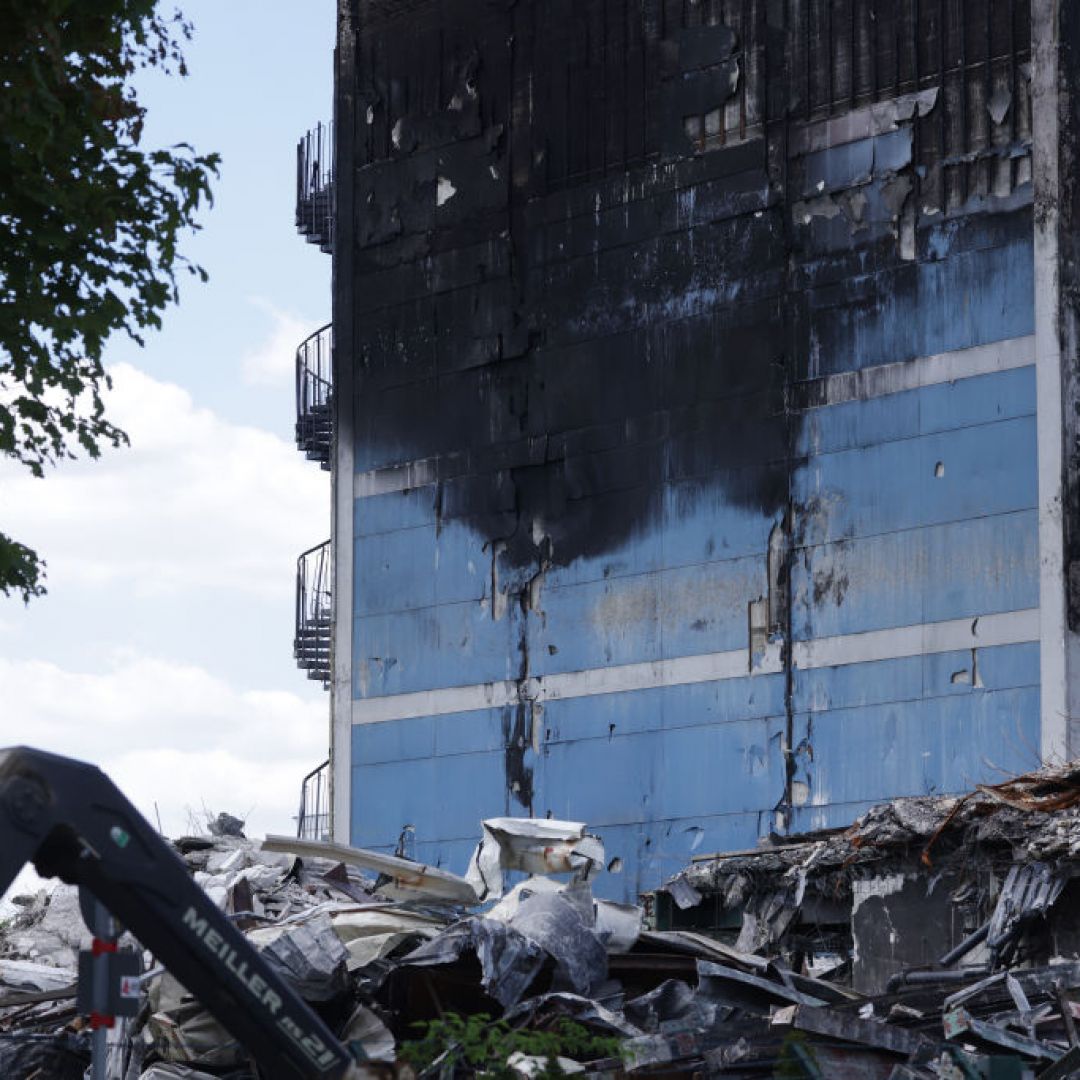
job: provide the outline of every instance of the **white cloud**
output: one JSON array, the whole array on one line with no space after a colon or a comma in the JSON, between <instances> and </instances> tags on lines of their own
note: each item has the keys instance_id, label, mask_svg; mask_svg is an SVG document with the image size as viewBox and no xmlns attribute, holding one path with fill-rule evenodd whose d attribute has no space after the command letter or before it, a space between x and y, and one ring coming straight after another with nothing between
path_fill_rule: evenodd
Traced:
<instances>
[{"instance_id":1,"label":"white cloud","mask_svg":"<svg viewBox=\"0 0 1080 1080\"><path fill-rule=\"evenodd\" d=\"M0 660L0 693L6 717L18 718L19 735L35 747L99 764L151 822L159 811L166 834L177 835L187 830L189 810L201 816L203 808L249 816L249 836L292 830L302 776L324 758L328 737L327 699L310 701L289 692L240 690L194 666L137 655L117 656L105 671L74 672L42 660Z\"/></svg>"},{"instance_id":2,"label":"white cloud","mask_svg":"<svg viewBox=\"0 0 1080 1080\"><path fill-rule=\"evenodd\" d=\"M270 332L257 347L245 354L242 361L242 370L245 381L251 385L280 386L291 384L294 376L296 349L319 326L309 320L305 320L290 312L282 310L260 299L255 299L251 301L268 315L271 321Z\"/></svg>"},{"instance_id":3,"label":"white cloud","mask_svg":"<svg viewBox=\"0 0 1080 1080\"><path fill-rule=\"evenodd\" d=\"M0 466L5 531L36 548L47 560L50 593L58 593L68 584L118 586L144 596L209 587L241 594L279 595L292 589L291 565L297 554L329 533L329 493L325 474L304 460L292 445L266 431L228 423L209 410L197 407L188 392L124 364L111 368L114 385L105 402L109 417L130 435L131 448L107 452L100 460L68 462L39 481L13 465Z\"/></svg>"},{"instance_id":4,"label":"white cloud","mask_svg":"<svg viewBox=\"0 0 1080 1080\"><path fill-rule=\"evenodd\" d=\"M49 595L25 608L13 599L2 612L0 662L0 746L23 743L99 764L152 822L156 803L166 832L175 835L187 829L188 809L249 814L253 834L292 829L302 776L327 756L329 698L292 666L289 648L295 556L329 533L329 492L326 474L302 458L293 445L265 431L229 422L195 403L188 392L127 365L116 365L106 407L111 418L130 434L132 446L91 461L68 462L40 481L10 465L0 465L3 527L47 558Z\"/></svg>"}]
</instances>

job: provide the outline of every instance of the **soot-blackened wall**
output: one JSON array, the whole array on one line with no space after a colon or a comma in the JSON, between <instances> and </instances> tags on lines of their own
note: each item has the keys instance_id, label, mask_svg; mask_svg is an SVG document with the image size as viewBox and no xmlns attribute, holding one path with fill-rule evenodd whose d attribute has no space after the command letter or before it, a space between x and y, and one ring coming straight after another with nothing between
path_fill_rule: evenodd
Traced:
<instances>
[{"instance_id":1,"label":"soot-blackened wall","mask_svg":"<svg viewBox=\"0 0 1080 1080\"><path fill-rule=\"evenodd\" d=\"M876 3L872 0L559 0L400 2L357 0L349 106L338 127L349 254L337 264L336 304L350 307L335 361L350 368L337 425L353 456L352 595L351 657L352 709L352 842L389 847L411 826L419 856L462 869L481 817L510 813L583 819L600 830L624 871L609 887L630 896L700 850L750 845L763 833L840 823L879 797L961 788L994 768L1030 765L1038 751L1038 601L1031 196L1030 11L1021 0Z\"/></svg>"}]
</instances>

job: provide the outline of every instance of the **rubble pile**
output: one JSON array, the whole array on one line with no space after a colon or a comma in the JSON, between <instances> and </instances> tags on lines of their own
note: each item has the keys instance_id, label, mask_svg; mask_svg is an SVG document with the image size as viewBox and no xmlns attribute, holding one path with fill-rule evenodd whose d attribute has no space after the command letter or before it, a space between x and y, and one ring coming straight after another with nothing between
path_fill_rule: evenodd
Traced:
<instances>
[{"instance_id":1,"label":"rubble pile","mask_svg":"<svg viewBox=\"0 0 1080 1080\"><path fill-rule=\"evenodd\" d=\"M373 1074L532 1076L544 1074L928 1078L1080 1076L1080 909L1075 878L1080 867L1080 764L1031 774L957 798L908 799L873 808L849 829L790 840L773 838L756 850L700 858L637 907L597 898L605 857L602 842L577 823L529 819L491 819L464 877L393 855L277 836L259 844L229 831L174 842L196 880ZM0 931L0 1075L14 1080L82 1078L89 1062L88 1035L75 1007L76 950L88 944L74 888L21 898L19 914ZM110 1032L109 1077L125 1080L246 1080L257 1075L246 1051L147 954L140 1014ZM432 1031L448 1033L426 1061L417 1048ZM480 1062L469 1039L501 1057Z\"/></svg>"}]
</instances>

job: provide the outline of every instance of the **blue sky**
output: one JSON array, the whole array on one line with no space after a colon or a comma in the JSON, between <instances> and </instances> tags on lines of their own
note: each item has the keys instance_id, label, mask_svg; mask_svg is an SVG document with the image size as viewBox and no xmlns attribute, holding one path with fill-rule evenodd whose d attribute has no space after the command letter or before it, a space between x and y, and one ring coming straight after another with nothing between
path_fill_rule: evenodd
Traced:
<instances>
[{"instance_id":1,"label":"blue sky","mask_svg":"<svg viewBox=\"0 0 1080 1080\"><path fill-rule=\"evenodd\" d=\"M38 548L47 561L49 595L25 608L16 599L0 600L0 736L5 744L28 743L101 763L147 814L159 809L167 833L178 833L204 808L250 815L252 832L288 831L302 775L326 755L328 696L294 669L291 652L295 555L329 535L329 478L293 448L292 354L305 334L330 318L330 258L297 237L293 222L296 142L306 129L331 116L333 0L289 4L279 0L188 0L182 8L195 25L187 79L146 76L139 92L149 111L144 143L149 146L186 141L223 157L214 206L183 250L210 272L210 283L183 282L181 300L143 350L116 338L106 354L116 384L109 409L131 435L133 446L93 462L66 463L42 481L0 462L0 517L4 530Z\"/></svg>"},{"instance_id":2,"label":"blue sky","mask_svg":"<svg viewBox=\"0 0 1080 1080\"><path fill-rule=\"evenodd\" d=\"M241 358L267 340L275 328L274 311L318 326L330 319L330 257L299 239L294 227L296 142L307 129L331 118L334 0L258 0L187 0L182 9L195 26L195 37L185 50L191 73L186 79L150 74L139 93L148 110L146 141L162 146L186 140L202 151L218 150L223 159L212 210L203 216L204 228L184 245L185 253L209 270L210 287L186 281L180 306L169 312L165 329L143 352L117 341L115 360L130 360L153 376L178 381L229 420L257 424L290 438L292 420L291 399L279 386L252 385L244 380Z\"/></svg>"}]
</instances>

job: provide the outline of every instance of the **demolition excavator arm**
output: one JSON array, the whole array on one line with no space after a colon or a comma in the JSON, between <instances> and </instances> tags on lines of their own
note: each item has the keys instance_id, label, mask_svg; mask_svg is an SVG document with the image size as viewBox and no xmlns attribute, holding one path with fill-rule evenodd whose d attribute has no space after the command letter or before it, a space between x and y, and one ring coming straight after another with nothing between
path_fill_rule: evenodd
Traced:
<instances>
[{"instance_id":1,"label":"demolition excavator arm","mask_svg":"<svg viewBox=\"0 0 1080 1080\"><path fill-rule=\"evenodd\" d=\"M288 986L194 881L180 858L97 766L22 747L0 750L0 895L28 861L45 877L55 877L88 890L251 1052L262 1074L275 1080L342 1080L359 1074L351 1055L307 1004Z\"/></svg>"}]
</instances>

